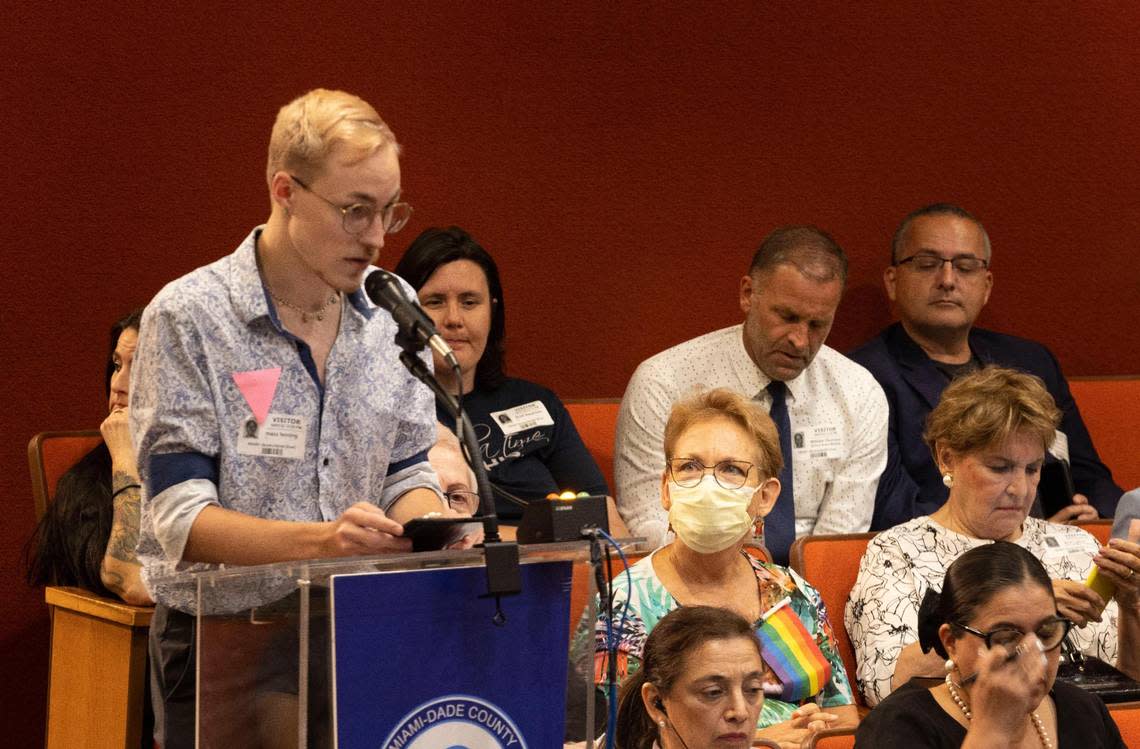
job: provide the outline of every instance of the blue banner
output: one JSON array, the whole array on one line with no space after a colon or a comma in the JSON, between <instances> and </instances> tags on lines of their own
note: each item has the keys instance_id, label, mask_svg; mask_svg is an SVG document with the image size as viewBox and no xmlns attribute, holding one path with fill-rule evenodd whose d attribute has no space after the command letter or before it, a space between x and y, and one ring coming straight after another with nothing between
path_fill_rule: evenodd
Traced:
<instances>
[{"instance_id":1,"label":"blue banner","mask_svg":"<svg viewBox=\"0 0 1140 749\"><path fill-rule=\"evenodd\" d=\"M338 749L547 749L563 744L571 572L570 562L547 562L522 565L522 593L501 599L506 622L494 624L495 600L479 597L487 588L483 567L452 568L334 576L331 581L335 716Z\"/></svg>"}]
</instances>

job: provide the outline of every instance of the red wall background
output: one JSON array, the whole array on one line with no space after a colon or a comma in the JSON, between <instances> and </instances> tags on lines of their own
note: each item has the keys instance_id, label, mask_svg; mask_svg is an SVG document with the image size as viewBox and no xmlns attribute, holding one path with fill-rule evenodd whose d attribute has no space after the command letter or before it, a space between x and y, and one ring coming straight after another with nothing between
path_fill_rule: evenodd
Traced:
<instances>
[{"instance_id":1,"label":"red wall background","mask_svg":"<svg viewBox=\"0 0 1140 749\"><path fill-rule=\"evenodd\" d=\"M473 231L500 261L507 291L511 371L547 383L565 397L619 396L638 361L675 342L738 320L735 286L760 238L778 224L812 222L832 232L852 257L852 278L830 344L847 350L890 320L879 280L893 226L909 209L938 200L956 201L983 218L994 242L996 289L983 323L1049 342L1071 375L1139 373L1140 328L1132 319L1140 288L1140 265L1131 250L1140 221L1137 6L1051 2L1008 8L981 2L921 4L776 3L700 4L692 8L589 2L545 9L520 1L420 7L333 1L320 4L279 4L272 10L205 2L181 12L124 3L114 14L85 7L9 8L3 30L2 168L4 393L0 494L7 506L0 536L0 566L12 580L0 608L0 704L10 746L33 746L41 741L46 687L47 630L42 595L19 583L19 550L34 524L24 449L33 432L96 426L104 412L102 373L106 329L121 312L150 298L163 283L230 251L267 212L263 169L268 132L278 106L315 85L345 88L376 104L404 145L404 193L417 209L410 226L390 242L383 259L391 264L424 226L455 223Z\"/></svg>"}]
</instances>

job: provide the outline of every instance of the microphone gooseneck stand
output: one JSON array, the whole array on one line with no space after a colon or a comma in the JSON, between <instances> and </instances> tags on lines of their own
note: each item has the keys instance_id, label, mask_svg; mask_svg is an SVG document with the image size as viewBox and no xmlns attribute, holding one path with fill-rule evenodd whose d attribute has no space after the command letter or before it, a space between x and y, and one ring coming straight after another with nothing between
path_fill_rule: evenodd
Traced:
<instances>
[{"instance_id":1,"label":"microphone gooseneck stand","mask_svg":"<svg viewBox=\"0 0 1140 749\"><path fill-rule=\"evenodd\" d=\"M521 573L519 567L519 550L516 542L501 540L498 529L498 521L493 502L492 487L484 465L477 458L479 451L477 439L466 413L462 411L455 397L445 390L418 354L424 347L422 343L400 330L394 340L403 350L398 358L408 371L432 390L437 400L456 418L457 432L464 448L465 458L475 475L479 500L479 516L472 519L482 521L484 536L483 546L487 581L487 593L482 597L494 597L497 610L492 621L502 625L507 620L501 608L501 596L521 593Z\"/></svg>"}]
</instances>

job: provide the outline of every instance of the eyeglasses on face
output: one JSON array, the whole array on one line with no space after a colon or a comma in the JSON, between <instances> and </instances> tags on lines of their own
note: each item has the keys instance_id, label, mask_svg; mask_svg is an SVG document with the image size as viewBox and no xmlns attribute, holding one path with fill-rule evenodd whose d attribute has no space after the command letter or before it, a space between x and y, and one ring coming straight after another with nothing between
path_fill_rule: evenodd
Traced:
<instances>
[{"instance_id":1,"label":"eyeglasses on face","mask_svg":"<svg viewBox=\"0 0 1140 749\"><path fill-rule=\"evenodd\" d=\"M980 273L988 268L988 260L970 255L959 255L952 258L945 258L929 253L920 253L895 262L895 266L910 264L914 271L925 274L933 274L939 272L944 264L950 264L955 272L963 276L970 276Z\"/></svg>"},{"instance_id":2,"label":"eyeglasses on face","mask_svg":"<svg viewBox=\"0 0 1140 749\"><path fill-rule=\"evenodd\" d=\"M1012 655L1028 633L1014 627L1000 627L988 632L984 632L957 622L954 626L984 640L987 648L1001 647ZM1033 633L1041 643L1046 652L1058 648L1073 625L1071 621L1062 617L1054 617L1043 622Z\"/></svg>"},{"instance_id":3,"label":"eyeglasses on face","mask_svg":"<svg viewBox=\"0 0 1140 749\"><path fill-rule=\"evenodd\" d=\"M728 489L735 489L744 485L754 464L749 462L734 460L728 460L722 461L710 467L705 466L700 460L693 458L673 458L668 461L668 467L671 479L679 486L686 488L691 488L697 486L708 471L712 470L715 481L722 487Z\"/></svg>"},{"instance_id":4,"label":"eyeglasses on face","mask_svg":"<svg viewBox=\"0 0 1140 749\"><path fill-rule=\"evenodd\" d=\"M479 497L476 492L465 490L454 490L446 492L446 495L450 508L458 512L465 514L475 514L479 508Z\"/></svg>"},{"instance_id":5,"label":"eyeglasses on face","mask_svg":"<svg viewBox=\"0 0 1140 749\"><path fill-rule=\"evenodd\" d=\"M404 227L412 214L412 206L405 202L394 202L379 208L369 203L355 203L347 205L339 205L312 190L305 182L293 175L289 175L291 180L303 189L339 211L342 215L342 226L345 232L357 236L368 230L379 215L386 234L394 234Z\"/></svg>"}]
</instances>

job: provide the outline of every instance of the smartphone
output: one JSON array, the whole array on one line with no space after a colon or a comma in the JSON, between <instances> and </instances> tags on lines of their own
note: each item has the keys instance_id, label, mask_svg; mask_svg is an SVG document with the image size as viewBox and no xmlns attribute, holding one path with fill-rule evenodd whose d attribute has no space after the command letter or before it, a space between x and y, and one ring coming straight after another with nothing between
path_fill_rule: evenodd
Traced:
<instances>
[{"instance_id":1,"label":"smartphone","mask_svg":"<svg viewBox=\"0 0 1140 749\"><path fill-rule=\"evenodd\" d=\"M1050 518L1072 502L1076 492L1069 463L1065 458L1045 463L1042 467L1038 490L1044 518Z\"/></svg>"},{"instance_id":2,"label":"smartphone","mask_svg":"<svg viewBox=\"0 0 1140 749\"><path fill-rule=\"evenodd\" d=\"M1100 595L1106 603L1112 598L1115 592L1115 585L1102 574L1100 569L1094 565L1085 583L1085 585Z\"/></svg>"},{"instance_id":3,"label":"smartphone","mask_svg":"<svg viewBox=\"0 0 1140 749\"><path fill-rule=\"evenodd\" d=\"M430 518L416 518L403 524L404 536L413 540L413 552L438 550L461 539L469 530L465 527L474 523L471 517L432 517ZM473 525L478 529L478 520Z\"/></svg>"}]
</instances>

